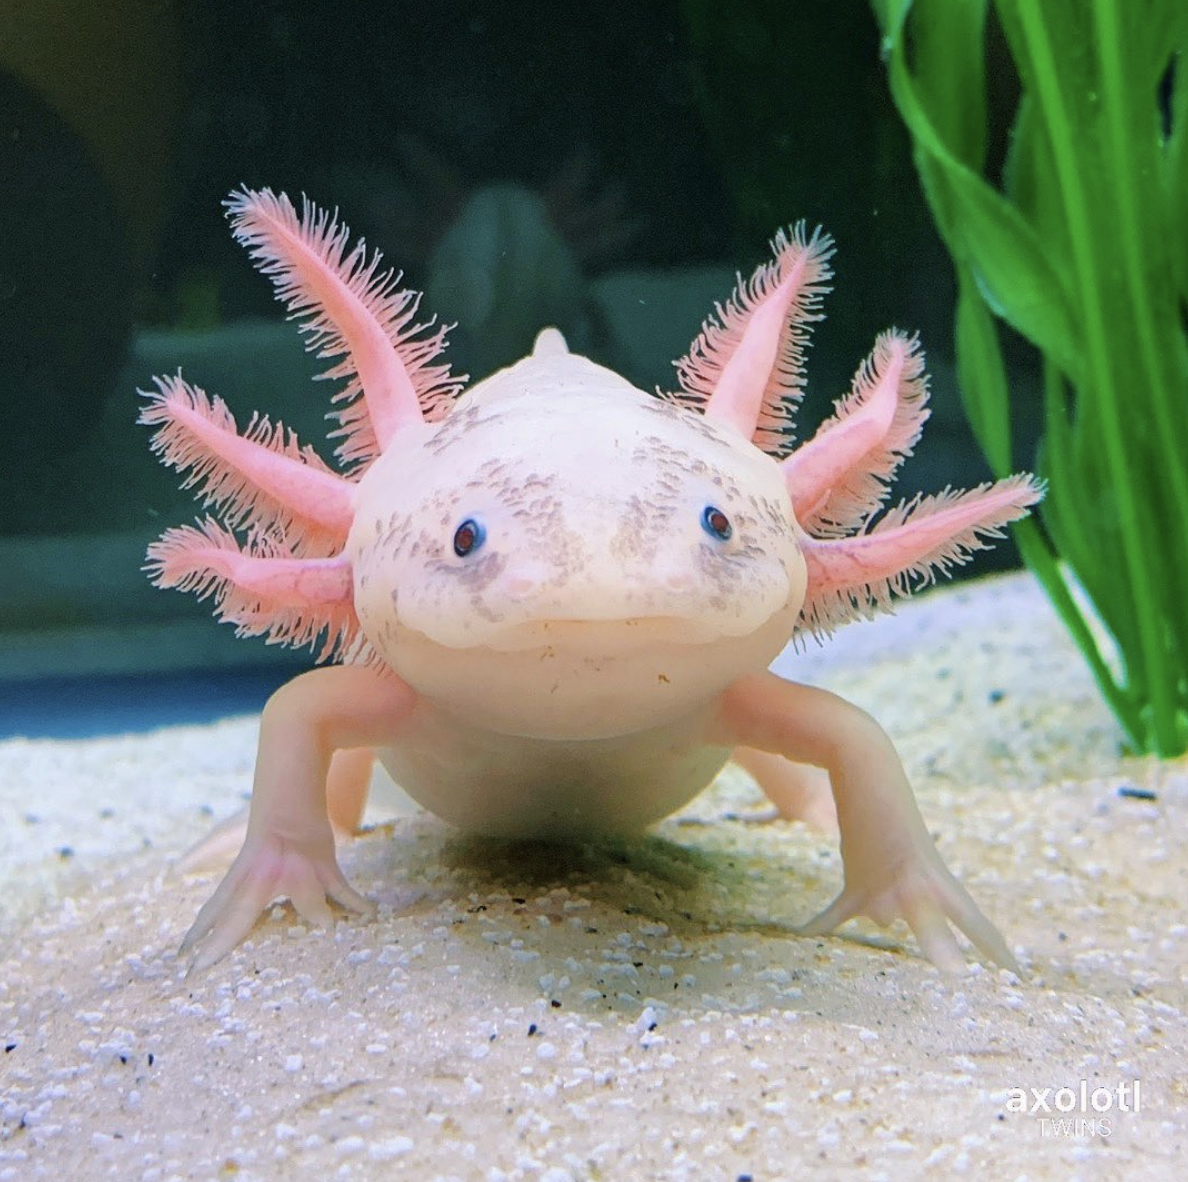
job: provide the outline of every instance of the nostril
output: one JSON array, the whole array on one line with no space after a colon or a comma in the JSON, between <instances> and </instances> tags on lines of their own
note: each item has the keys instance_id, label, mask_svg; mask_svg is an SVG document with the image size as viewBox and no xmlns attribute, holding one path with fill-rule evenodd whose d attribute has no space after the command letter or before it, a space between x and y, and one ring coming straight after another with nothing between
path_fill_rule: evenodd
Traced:
<instances>
[{"instance_id":1,"label":"nostril","mask_svg":"<svg viewBox=\"0 0 1188 1182\"><path fill-rule=\"evenodd\" d=\"M688 569L673 569L661 573L662 585L668 590L676 592L687 592L693 585L693 575Z\"/></svg>"},{"instance_id":2,"label":"nostril","mask_svg":"<svg viewBox=\"0 0 1188 1182\"><path fill-rule=\"evenodd\" d=\"M524 563L507 572L502 579L504 592L513 597L525 597L537 592L545 585L549 578L551 572L543 565Z\"/></svg>"}]
</instances>

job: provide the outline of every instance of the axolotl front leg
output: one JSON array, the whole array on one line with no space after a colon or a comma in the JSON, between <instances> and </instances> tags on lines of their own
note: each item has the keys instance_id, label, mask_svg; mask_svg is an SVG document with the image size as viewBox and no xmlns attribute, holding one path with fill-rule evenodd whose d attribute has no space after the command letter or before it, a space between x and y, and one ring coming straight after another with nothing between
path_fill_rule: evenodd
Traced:
<instances>
[{"instance_id":1,"label":"axolotl front leg","mask_svg":"<svg viewBox=\"0 0 1188 1182\"><path fill-rule=\"evenodd\" d=\"M948 924L955 924L989 960L1016 971L1017 965L1000 934L943 863L921 817L901 762L888 736L867 713L827 691L789 682L769 672L741 678L722 695L710 738L714 743L752 748L825 769L831 781L840 831L845 882L840 895L823 911L800 929L803 935L825 934L852 917L865 914L883 926L901 917L907 920L926 956L942 968L957 971L966 961Z\"/></svg>"},{"instance_id":2,"label":"axolotl front leg","mask_svg":"<svg viewBox=\"0 0 1188 1182\"><path fill-rule=\"evenodd\" d=\"M908 922L926 956L943 969L960 970L966 961L948 925L955 924L989 960L1018 971L1001 935L944 865L926 828L891 740L869 715L832 693L761 672L738 680L722 696L704 741L717 747L747 748L823 769L833 789L846 881L837 899L800 929L803 935L825 934L854 916L867 915L883 926L902 916ZM333 667L304 674L275 693L263 712L251 808L243 847L215 893L203 907L182 944L182 953L194 952L191 971L211 966L246 937L269 902L287 895L298 913L310 922L325 925L332 919L327 898L357 913L371 914L373 905L349 885L338 867L326 791L332 761L347 752L387 745L397 739L416 705L416 692L391 673L356 667Z\"/></svg>"},{"instance_id":3,"label":"axolotl front leg","mask_svg":"<svg viewBox=\"0 0 1188 1182\"><path fill-rule=\"evenodd\" d=\"M327 807L327 781L334 752L380 746L398 737L416 702L415 692L392 674L359 667L340 666L309 671L274 693L263 711L250 813L243 845L219 887L200 912L181 945L182 954L194 951L191 972L212 965L246 937L269 902L286 895L298 913L310 922L325 925L332 920L327 898L357 913L370 914L374 906L348 884L337 864L333 829Z\"/></svg>"}]
</instances>

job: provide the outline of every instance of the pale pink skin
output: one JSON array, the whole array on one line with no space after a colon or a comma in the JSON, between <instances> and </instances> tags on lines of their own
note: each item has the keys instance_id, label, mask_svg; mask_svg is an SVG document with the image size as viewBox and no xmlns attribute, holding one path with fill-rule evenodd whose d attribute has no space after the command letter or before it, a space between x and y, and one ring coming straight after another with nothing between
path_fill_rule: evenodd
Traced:
<instances>
[{"instance_id":1,"label":"pale pink skin","mask_svg":"<svg viewBox=\"0 0 1188 1182\"><path fill-rule=\"evenodd\" d=\"M317 643L340 663L299 676L272 696L264 711L247 829L224 829L239 854L182 943L200 969L236 947L271 901L286 896L309 922L331 923L330 901L365 915L372 905L346 882L337 864L334 832L358 827L374 753L419 803L461 828L524 837L637 830L682 806L710 782L733 753L784 814L839 831L846 879L840 895L801 931L820 935L856 915L909 922L925 955L946 969L965 964L952 923L992 962L1015 966L1003 939L939 859L891 742L872 717L830 693L775 677L766 666L799 630L822 634L959 562L1040 496L1028 476L895 508L868 524L927 416L923 360L914 339L885 333L833 415L809 442L792 451L788 427L802 387L801 355L829 275L827 237L777 234L773 256L711 319L678 368L679 391L651 396L568 349L555 329L542 331L532 355L465 392L437 359L445 337L413 322L418 302L328 215L265 191L235 193L228 203L235 231L299 316L320 355L338 358L341 475L265 419L239 434L227 409L178 377L159 379L141 419L158 428L153 447L219 508L224 522L169 530L148 554L157 584L215 594L220 617L281 643ZM455 532L467 518L482 522L486 538L467 555L454 552ZM730 536L716 537L701 522L707 504L726 514Z\"/></svg>"}]
</instances>

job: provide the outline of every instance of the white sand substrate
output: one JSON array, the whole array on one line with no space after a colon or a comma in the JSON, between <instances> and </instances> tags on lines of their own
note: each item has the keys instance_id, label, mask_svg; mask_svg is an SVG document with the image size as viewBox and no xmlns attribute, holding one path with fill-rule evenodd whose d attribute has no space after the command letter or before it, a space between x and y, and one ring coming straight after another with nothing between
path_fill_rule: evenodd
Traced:
<instances>
[{"instance_id":1,"label":"white sand substrate","mask_svg":"<svg viewBox=\"0 0 1188 1182\"><path fill-rule=\"evenodd\" d=\"M240 949L205 973L187 979L175 948L218 875L177 876L170 862L216 820L241 806L251 777L255 720L80 742L7 741L0 757L0 1180L424 1179L534 1180L880 1178L1188 1178L1188 863L1188 763L1130 759L1080 660L1028 576L1016 575L926 595L875 623L851 625L823 649L785 655L780 671L833 688L874 712L895 738L942 854L1008 936L1026 976L974 964L965 976L946 976L919 958L909 932L853 922L840 938L798 938L791 929L831 899L841 879L834 843L794 823L770 821L752 784L733 773L638 843L559 850L467 842L427 815L382 820L340 851L347 876L380 903L379 919L312 931L279 905Z\"/></svg>"}]
</instances>

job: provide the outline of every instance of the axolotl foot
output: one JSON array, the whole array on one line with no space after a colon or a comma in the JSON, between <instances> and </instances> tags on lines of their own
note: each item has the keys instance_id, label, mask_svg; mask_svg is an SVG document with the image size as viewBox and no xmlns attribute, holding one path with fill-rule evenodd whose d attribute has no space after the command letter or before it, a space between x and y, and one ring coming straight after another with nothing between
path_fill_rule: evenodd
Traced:
<instances>
[{"instance_id":1,"label":"axolotl foot","mask_svg":"<svg viewBox=\"0 0 1188 1182\"><path fill-rule=\"evenodd\" d=\"M903 917L916 937L923 954L943 971L963 972L967 961L949 926L950 922L966 935L988 961L1022 974L1000 933L929 847L922 847L888 873L884 867L852 868L847 861L845 886L829 906L797 930L804 936L828 934L850 918L865 915L884 927Z\"/></svg>"},{"instance_id":2,"label":"axolotl foot","mask_svg":"<svg viewBox=\"0 0 1188 1182\"><path fill-rule=\"evenodd\" d=\"M351 911L368 916L374 914L374 904L348 884L336 861L333 839L328 826L325 843L294 842L271 834L256 838L250 835L217 890L201 909L178 950L184 956L193 952L188 972L202 971L226 955L249 934L264 909L275 900L287 896L300 916L315 925L328 926L334 921L328 899Z\"/></svg>"},{"instance_id":3,"label":"axolotl foot","mask_svg":"<svg viewBox=\"0 0 1188 1182\"><path fill-rule=\"evenodd\" d=\"M252 803L242 847L215 893L203 907L181 945L182 954L194 953L189 971L200 970L216 962L244 939L271 901L287 896L300 916L323 927L333 921L329 900L359 914L372 915L375 906L348 883L337 864L333 826L354 830L360 817L375 741L396 730L412 708L414 695L399 679L368 669L341 666L310 671L281 687L268 701L262 716ZM227 828L231 839L238 833L234 822Z\"/></svg>"}]
</instances>

